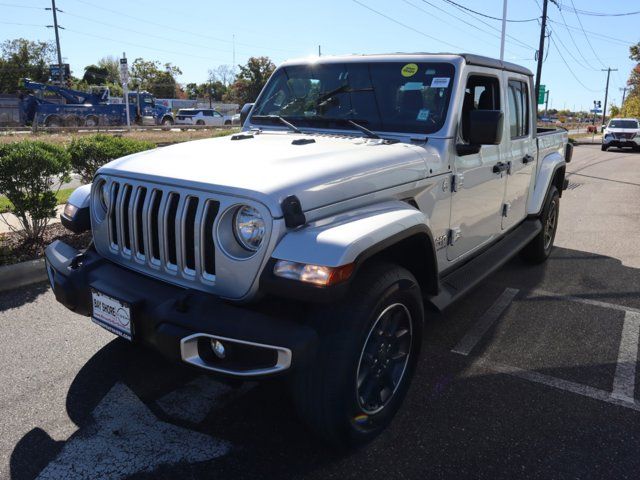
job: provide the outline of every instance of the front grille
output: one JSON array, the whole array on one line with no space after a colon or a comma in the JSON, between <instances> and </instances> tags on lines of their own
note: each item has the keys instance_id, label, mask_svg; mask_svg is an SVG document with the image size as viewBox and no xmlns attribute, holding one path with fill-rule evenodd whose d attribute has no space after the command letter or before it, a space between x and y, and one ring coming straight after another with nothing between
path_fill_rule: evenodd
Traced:
<instances>
[{"instance_id":1,"label":"front grille","mask_svg":"<svg viewBox=\"0 0 640 480\"><path fill-rule=\"evenodd\" d=\"M629 139L633 138L635 134L631 132L621 132L617 133L613 133L614 138L619 139Z\"/></svg>"},{"instance_id":2,"label":"front grille","mask_svg":"<svg viewBox=\"0 0 640 480\"><path fill-rule=\"evenodd\" d=\"M213 280L215 276L215 248L213 230L214 223L219 211L219 201L198 194L179 192L168 187L136 185L118 181L111 181L109 193L109 209L107 216L110 248L112 252L139 263L170 272L180 273L182 278L205 279Z\"/></svg>"}]
</instances>

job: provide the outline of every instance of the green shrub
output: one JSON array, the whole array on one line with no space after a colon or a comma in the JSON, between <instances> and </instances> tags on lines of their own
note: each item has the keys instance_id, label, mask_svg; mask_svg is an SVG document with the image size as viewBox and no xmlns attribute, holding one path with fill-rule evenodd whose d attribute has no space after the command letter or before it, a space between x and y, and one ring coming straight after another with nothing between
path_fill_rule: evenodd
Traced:
<instances>
[{"instance_id":1,"label":"green shrub","mask_svg":"<svg viewBox=\"0 0 640 480\"><path fill-rule=\"evenodd\" d=\"M61 183L70 181L69 175L71 168L69 156L65 149L58 146L39 141L26 140L0 146L0 194L4 195L10 202L5 208L16 216L20 222L22 230L9 225L12 230L20 232L26 238L35 241L41 241L46 227L50 218L54 216L57 203L56 195ZM51 189L58 184L57 189Z\"/></svg>"},{"instance_id":2,"label":"green shrub","mask_svg":"<svg viewBox=\"0 0 640 480\"><path fill-rule=\"evenodd\" d=\"M81 176L83 183L90 183L99 168L112 160L131 154L150 149L155 148L155 144L151 142L137 140L120 137L116 137L104 134L97 134L85 137L74 138L67 148L70 155L73 171Z\"/></svg>"}]
</instances>

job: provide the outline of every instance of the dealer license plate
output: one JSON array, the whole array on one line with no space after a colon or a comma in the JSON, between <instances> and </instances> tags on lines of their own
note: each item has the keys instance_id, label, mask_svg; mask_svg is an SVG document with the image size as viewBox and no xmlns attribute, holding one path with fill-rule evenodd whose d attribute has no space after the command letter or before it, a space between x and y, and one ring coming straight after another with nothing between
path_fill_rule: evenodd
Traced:
<instances>
[{"instance_id":1,"label":"dealer license plate","mask_svg":"<svg viewBox=\"0 0 640 480\"><path fill-rule=\"evenodd\" d=\"M92 320L99 325L109 331L132 341L131 310L129 304L104 294L92 288L92 303L93 309Z\"/></svg>"}]
</instances>

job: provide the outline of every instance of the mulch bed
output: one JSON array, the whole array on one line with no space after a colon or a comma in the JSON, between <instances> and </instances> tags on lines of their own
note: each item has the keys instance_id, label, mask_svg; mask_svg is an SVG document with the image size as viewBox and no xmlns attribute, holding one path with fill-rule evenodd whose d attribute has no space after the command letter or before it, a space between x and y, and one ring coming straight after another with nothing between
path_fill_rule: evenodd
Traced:
<instances>
[{"instance_id":1,"label":"mulch bed","mask_svg":"<svg viewBox=\"0 0 640 480\"><path fill-rule=\"evenodd\" d=\"M59 223L55 223L48 226L45 232L43 242L39 243L35 243L27 241L16 232L4 233L0 234L0 265L7 265L40 258L44 257L44 251L47 245L56 240L60 240L76 248L84 248L88 246L91 240L91 232L85 232L81 234L75 234L71 232Z\"/></svg>"}]
</instances>

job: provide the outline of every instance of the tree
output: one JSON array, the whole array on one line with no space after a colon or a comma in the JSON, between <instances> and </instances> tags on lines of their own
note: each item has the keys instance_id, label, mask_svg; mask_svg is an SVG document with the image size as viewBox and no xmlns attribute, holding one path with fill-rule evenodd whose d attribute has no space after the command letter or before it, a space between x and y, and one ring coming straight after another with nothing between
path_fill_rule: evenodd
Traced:
<instances>
[{"instance_id":1,"label":"tree","mask_svg":"<svg viewBox=\"0 0 640 480\"><path fill-rule=\"evenodd\" d=\"M104 85L108 82L109 72L106 67L100 67L96 65L89 65L84 68L85 72L82 80L89 85Z\"/></svg>"},{"instance_id":2,"label":"tree","mask_svg":"<svg viewBox=\"0 0 640 480\"><path fill-rule=\"evenodd\" d=\"M45 82L49 80L49 64L54 61L54 48L52 42L33 41L22 38L11 40L7 40L0 44L0 93L17 93L20 89L20 82L22 78L29 78L36 81Z\"/></svg>"},{"instance_id":3,"label":"tree","mask_svg":"<svg viewBox=\"0 0 640 480\"><path fill-rule=\"evenodd\" d=\"M640 117L640 41L638 43L630 47L630 59L638 62L631 72L627 84L629 88L626 99L622 107L622 115L626 117Z\"/></svg>"},{"instance_id":4,"label":"tree","mask_svg":"<svg viewBox=\"0 0 640 480\"><path fill-rule=\"evenodd\" d=\"M240 70L235 81L230 87L225 99L240 104L254 102L257 97L276 67L274 63L267 57L250 57L245 66L239 65Z\"/></svg>"},{"instance_id":5,"label":"tree","mask_svg":"<svg viewBox=\"0 0 640 480\"><path fill-rule=\"evenodd\" d=\"M213 83L214 82L218 82L227 87L234 81L235 77L235 70L232 66L228 65L221 65L213 69L209 70L209 81Z\"/></svg>"},{"instance_id":6,"label":"tree","mask_svg":"<svg viewBox=\"0 0 640 480\"><path fill-rule=\"evenodd\" d=\"M170 63L164 63L164 70L161 69L161 63L158 61L146 61L141 58L136 58L131 66L131 89L147 90L156 97L161 98L173 98L176 88L177 83L175 77L182 74L182 70Z\"/></svg>"},{"instance_id":7,"label":"tree","mask_svg":"<svg viewBox=\"0 0 640 480\"><path fill-rule=\"evenodd\" d=\"M111 83L120 84L120 66L119 59L110 55L99 60L97 64L99 68L106 69L107 73L106 83Z\"/></svg>"},{"instance_id":8,"label":"tree","mask_svg":"<svg viewBox=\"0 0 640 480\"><path fill-rule=\"evenodd\" d=\"M618 117L620 115L621 109L617 106L614 104L612 104L610 108L610 118Z\"/></svg>"}]
</instances>

